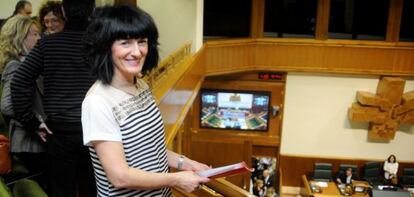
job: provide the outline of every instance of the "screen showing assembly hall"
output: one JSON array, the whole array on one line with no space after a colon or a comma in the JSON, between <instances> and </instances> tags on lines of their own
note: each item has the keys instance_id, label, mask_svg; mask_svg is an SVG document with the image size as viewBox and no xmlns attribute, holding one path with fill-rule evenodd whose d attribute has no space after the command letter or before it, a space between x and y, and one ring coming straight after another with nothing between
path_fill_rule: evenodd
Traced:
<instances>
[{"instance_id":1,"label":"screen showing assembly hall","mask_svg":"<svg viewBox=\"0 0 414 197\"><path fill-rule=\"evenodd\" d=\"M221 90L203 89L201 92L201 107L200 124L202 128L226 129L239 130L266 131L268 130L270 92L246 91L237 91Z\"/></svg>"}]
</instances>

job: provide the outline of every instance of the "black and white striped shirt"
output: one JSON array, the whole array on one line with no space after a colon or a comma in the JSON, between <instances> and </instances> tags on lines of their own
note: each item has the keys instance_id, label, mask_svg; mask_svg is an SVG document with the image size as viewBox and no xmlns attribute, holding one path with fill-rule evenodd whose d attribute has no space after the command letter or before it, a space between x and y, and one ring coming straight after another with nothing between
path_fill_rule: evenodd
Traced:
<instances>
[{"instance_id":1,"label":"black and white striped shirt","mask_svg":"<svg viewBox=\"0 0 414 197\"><path fill-rule=\"evenodd\" d=\"M128 166L150 172L159 173L169 173L165 140L164 127L161 115L148 86L141 81L142 87L139 93L133 96L111 86L104 85L98 80L91 88L86 96L82 106L82 122L84 134L84 143L89 146L90 154L92 159L97 187L98 195L103 197L112 196L171 196L171 192L169 188L164 188L152 190L144 190L115 188L108 180L95 150L91 145L91 141L117 141L122 143L126 159Z\"/></svg>"},{"instance_id":2,"label":"black and white striped shirt","mask_svg":"<svg viewBox=\"0 0 414 197\"><path fill-rule=\"evenodd\" d=\"M45 113L49 121L71 123L76 123L80 125L81 105L87 91L96 79L91 75L89 66L84 60L83 56L82 38L87 25L86 21L76 21L69 21L65 26L64 31L47 36L39 41L26 58L17 70L11 83L12 101L16 117L25 127L31 131L36 130L40 124L32 110L32 98L36 84L36 80L39 75L43 75L44 91L43 104Z\"/></svg>"}]
</instances>

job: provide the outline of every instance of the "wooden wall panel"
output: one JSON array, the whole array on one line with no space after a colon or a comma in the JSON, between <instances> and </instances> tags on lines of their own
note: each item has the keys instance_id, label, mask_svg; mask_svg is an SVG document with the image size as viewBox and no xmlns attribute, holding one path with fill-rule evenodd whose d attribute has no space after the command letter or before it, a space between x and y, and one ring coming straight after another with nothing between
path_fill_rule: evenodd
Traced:
<instances>
[{"instance_id":1,"label":"wooden wall panel","mask_svg":"<svg viewBox=\"0 0 414 197\"><path fill-rule=\"evenodd\" d=\"M272 66L272 69L283 70L284 68L288 68L292 69L294 68L299 69L312 68L316 68L320 67L323 54L323 49L318 47L308 46L310 47L305 47L298 45L291 45L282 43L277 45L265 43L257 47L256 53L257 53L256 60L254 66L260 69L268 69Z\"/></svg>"},{"instance_id":2,"label":"wooden wall panel","mask_svg":"<svg viewBox=\"0 0 414 197\"><path fill-rule=\"evenodd\" d=\"M393 63L395 50L391 49L373 48L351 47L328 47L324 49L325 53L323 58L324 62L322 66L333 71L335 70L342 71L348 71L350 72L359 70L360 71L364 70L368 71L379 72L388 72L388 68L391 72L393 69Z\"/></svg>"},{"instance_id":3,"label":"wooden wall panel","mask_svg":"<svg viewBox=\"0 0 414 197\"><path fill-rule=\"evenodd\" d=\"M237 163L241 161L246 161L244 162L249 163L251 159L251 142L246 141L243 139L238 139L234 138L225 140L222 138L213 139L215 138L208 138L201 137L195 134L196 135L192 135L191 140L190 148L186 154L189 157L197 161L216 167ZM241 188L248 188L249 180L249 174L241 174L225 178L227 180ZM252 164L248 164L249 166Z\"/></svg>"},{"instance_id":4,"label":"wooden wall panel","mask_svg":"<svg viewBox=\"0 0 414 197\"><path fill-rule=\"evenodd\" d=\"M226 72L230 73L240 71L245 71L250 69L254 63L255 56L254 49L257 46L253 43L239 41L234 42L236 43L220 45L214 48L214 50L206 50L206 66L208 65L209 69L218 72Z\"/></svg>"},{"instance_id":5,"label":"wooden wall panel","mask_svg":"<svg viewBox=\"0 0 414 197\"><path fill-rule=\"evenodd\" d=\"M358 166L360 176L363 175L363 167L366 162L374 161L383 162L383 161L364 159L342 158L327 158L309 157L299 156L283 155L279 155L279 162L280 168L283 174L283 186L301 187L301 177L304 173L308 175L311 174L313 170L313 166L315 162L325 162L333 164L333 174L335 175L338 171L340 164L353 164ZM408 167L414 167L414 162L405 162L399 161L399 169L398 173L401 177L402 169Z\"/></svg>"},{"instance_id":6,"label":"wooden wall panel","mask_svg":"<svg viewBox=\"0 0 414 197\"><path fill-rule=\"evenodd\" d=\"M244 39L220 41L213 41L205 43L206 55L206 75L210 76L247 71L258 71L262 70L273 71L287 71L327 73L387 75L408 76L414 76L414 48L414 44L401 43L390 43L379 41L349 41L329 40L323 41L304 39L288 39L268 38L266 39Z\"/></svg>"},{"instance_id":7,"label":"wooden wall panel","mask_svg":"<svg viewBox=\"0 0 414 197\"><path fill-rule=\"evenodd\" d=\"M408 72L412 72L413 68L414 56L412 50L408 50L402 50L397 53L394 54L394 64L393 70L405 72L410 73Z\"/></svg>"}]
</instances>

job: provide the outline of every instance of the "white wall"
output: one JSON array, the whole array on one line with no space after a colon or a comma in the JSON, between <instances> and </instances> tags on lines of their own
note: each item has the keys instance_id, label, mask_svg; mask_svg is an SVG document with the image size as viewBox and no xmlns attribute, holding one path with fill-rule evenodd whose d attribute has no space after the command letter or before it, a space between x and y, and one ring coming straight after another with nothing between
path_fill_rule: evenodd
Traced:
<instances>
[{"instance_id":1,"label":"white wall","mask_svg":"<svg viewBox=\"0 0 414 197\"><path fill-rule=\"evenodd\" d=\"M282 135L281 154L286 155L293 155L319 157L374 159L378 159L382 160L390 154L395 154L399 160L410 161L414 161L414 127L410 125L404 125L399 128L403 131L397 131L395 139L386 143L372 142L367 140L368 128L368 123L357 123L349 121L347 115L348 109L352 103L356 101L356 91L361 90L375 93L379 78L377 77L365 77L347 76L311 75L295 73L289 73L287 77L286 87L285 104ZM405 92L414 90L414 80L407 80L405 87Z\"/></svg>"},{"instance_id":2,"label":"white wall","mask_svg":"<svg viewBox=\"0 0 414 197\"><path fill-rule=\"evenodd\" d=\"M159 40L160 44L160 55L162 59L173 52L187 42L192 42L192 51L195 51L196 38L198 38L196 30L197 28L197 12L200 0L139 0L137 5L149 13L154 19L159 30L160 36Z\"/></svg>"},{"instance_id":3,"label":"white wall","mask_svg":"<svg viewBox=\"0 0 414 197\"><path fill-rule=\"evenodd\" d=\"M0 18L5 18L9 17L13 13L15 6L18 1L19 0L1 0L0 3ZM37 15L41 4L44 0L29 0L32 4L32 9L33 11L32 16L36 16Z\"/></svg>"}]
</instances>

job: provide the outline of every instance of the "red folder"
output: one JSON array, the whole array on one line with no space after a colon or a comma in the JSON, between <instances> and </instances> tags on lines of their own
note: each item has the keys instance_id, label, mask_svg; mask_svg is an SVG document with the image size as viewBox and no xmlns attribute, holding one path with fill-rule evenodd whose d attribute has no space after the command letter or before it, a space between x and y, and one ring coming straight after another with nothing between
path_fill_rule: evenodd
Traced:
<instances>
[{"instance_id":1,"label":"red folder","mask_svg":"<svg viewBox=\"0 0 414 197\"><path fill-rule=\"evenodd\" d=\"M242 162L230 165L214 168L207 170L198 172L197 174L200 176L211 178L216 178L229 176L246 172L252 172L255 170L250 168L249 168L245 162L243 160Z\"/></svg>"}]
</instances>

